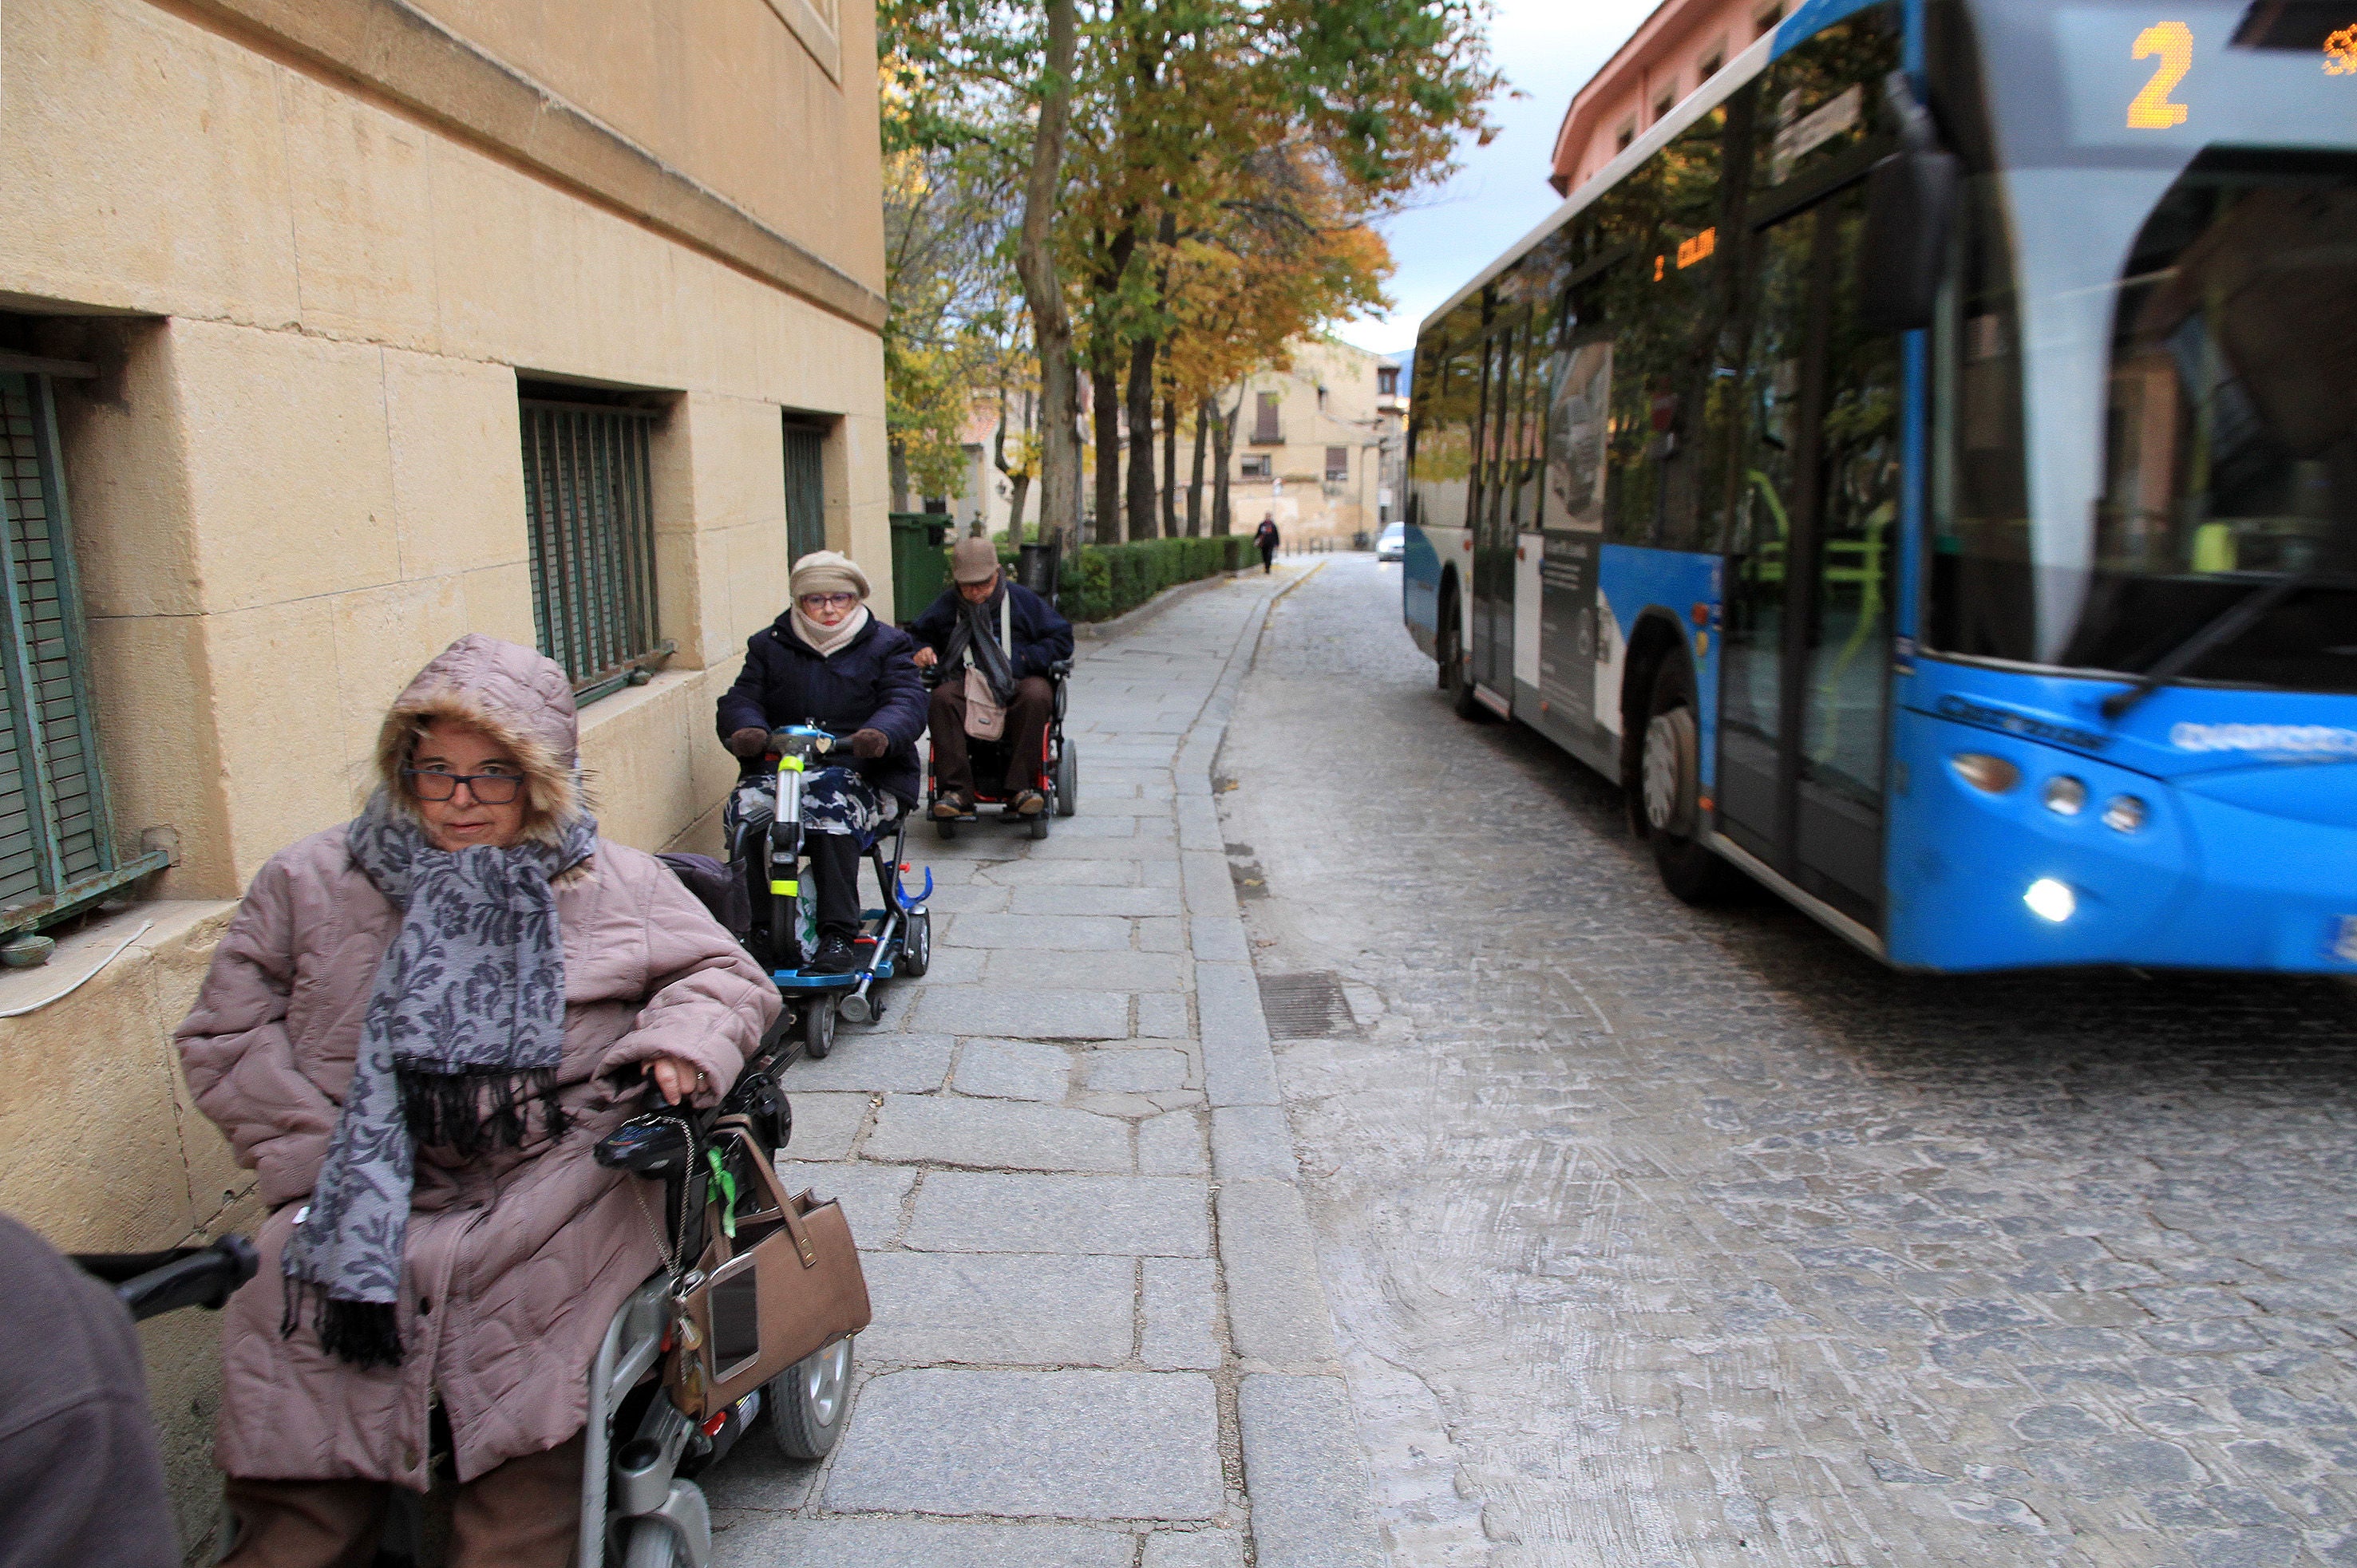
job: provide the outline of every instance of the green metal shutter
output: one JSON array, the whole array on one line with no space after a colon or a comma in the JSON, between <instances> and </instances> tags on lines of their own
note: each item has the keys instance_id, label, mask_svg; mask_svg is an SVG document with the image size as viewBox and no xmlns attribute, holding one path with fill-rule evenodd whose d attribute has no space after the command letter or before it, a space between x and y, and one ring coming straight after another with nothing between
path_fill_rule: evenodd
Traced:
<instances>
[{"instance_id":1,"label":"green metal shutter","mask_svg":"<svg viewBox=\"0 0 2357 1568\"><path fill-rule=\"evenodd\" d=\"M583 702L617 689L674 650L657 635L650 446L654 413L642 410L524 400L520 406L536 636L540 650L565 667Z\"/></svg>"},{"instance_id":2,"label":"green metal shutter","mask_svg":"<svg viewBox=\"0 0 2357 1568\"><path fill-rule=\"evenodd\" d=\"M785 489L790 561L825 547L823 468L823 432L811 427L788 424L784 435Z\"/></svg>"},{"instance_id":3,"label":"green metal shutter","mask_svg":"<svg viewBox=\"0 0 2357 1568\"><path fill-rule=\"evenodd\" d=\"M45 377L0 371L0 538L8 590L0 607L0 930L38 924L167 864L161 852L118 862L94 741L67 516L56 455L54 413Z\"/></svg>"}]
</instances>

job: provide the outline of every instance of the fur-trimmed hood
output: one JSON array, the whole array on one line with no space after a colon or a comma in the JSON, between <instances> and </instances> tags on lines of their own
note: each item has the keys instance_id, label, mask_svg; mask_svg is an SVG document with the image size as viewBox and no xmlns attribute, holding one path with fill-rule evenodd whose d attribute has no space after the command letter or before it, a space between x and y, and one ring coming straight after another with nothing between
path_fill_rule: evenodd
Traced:
<instances>
[{"instance_id":1,"label":"fur-trimmed hood","mask_svg":"<svg viewBox=\"0 0 2357 1568\"><path fill-rule=\"evenodd\" d=\"M577 765L577 714L569 679L560 665L532 649L472 632L456 640L422 669L393 703L382 727L377 751L377 774L394 801L406 804L409 798L400 778L422 725L444 719L463 723L494 737L511 750L528 777L526 834L553 843L585 808Z\"/></svg>"}]
</instances>

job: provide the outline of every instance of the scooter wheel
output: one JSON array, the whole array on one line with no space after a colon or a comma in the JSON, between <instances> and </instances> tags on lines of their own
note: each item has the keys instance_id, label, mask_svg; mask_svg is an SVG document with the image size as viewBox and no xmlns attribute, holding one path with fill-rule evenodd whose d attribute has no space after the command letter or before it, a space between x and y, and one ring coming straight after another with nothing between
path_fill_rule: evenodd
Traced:
<instances>
[{"instance_id":1,"label":"scooter wheel","mask_svg":"<svg viewBox=\"0 0 2357 1568\"><path fill-rule=\"evenodd\" d=\"M687 1568L692 1561L683 1548L678 1533L662 1519L641 1519L630 1521L620 1561L622 1568Z\"/></svg>"},{"instance_id":2,"label":"scooter wheel","mask_svg":"<svg viewBox=\"0 0 2357 1568\"><path fill-rule=\"evenodd\" d=\"M929 913L919 912L907 915L906 933L895 968L896 975L908 978L921 978L929 969L931 941Z\"/></svg>"},{"instance_id":3,"label":"scooter wheel","mask_svg":"<svg viewBox=\"0 0 2357 1568\"><path fill-rule=\"evenodd\" d=\"M830 1054L834 1038L837 1012L835 998L830 993L821 993L813 996L804 1005L802 1023L802 1040L803 1055L810 1059L823 1059Z\"/></svg>"},{"instance_id":4,"label":"scooter wheel","mask_svg":"<svg viewBox=\"0 0 2357 1568\"><path fill-rule=\"evenodd\" d=\"M853 1357L853 1342L848 1338L836 1341L787 1369L768 1385L766 1402L773 1413L773 1432L785 1458L809 1462L824 1457L833 1449L845 1423Z\"/></svg>"}]
</instances>

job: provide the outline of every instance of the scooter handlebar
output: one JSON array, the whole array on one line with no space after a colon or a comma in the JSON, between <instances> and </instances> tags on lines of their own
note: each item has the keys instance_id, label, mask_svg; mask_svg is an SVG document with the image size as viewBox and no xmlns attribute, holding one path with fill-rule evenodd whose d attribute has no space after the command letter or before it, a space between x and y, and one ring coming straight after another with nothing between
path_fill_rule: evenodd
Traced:
<instances>
[{"instance_id":1,"label":"scooter handlebar","mask_svg":"<svg viewBox=\"0 0 2357 1568\"><path fill-rule=\"evenodd\" d=\"M252 1241L242 1234L228 1234L206 1246L145 1253L74 1255L72 1261L86 1273L110 1284L135 1321L191 1306L218 1309L259 1270L259 1256Z\"/></svg>"}]
</instances>

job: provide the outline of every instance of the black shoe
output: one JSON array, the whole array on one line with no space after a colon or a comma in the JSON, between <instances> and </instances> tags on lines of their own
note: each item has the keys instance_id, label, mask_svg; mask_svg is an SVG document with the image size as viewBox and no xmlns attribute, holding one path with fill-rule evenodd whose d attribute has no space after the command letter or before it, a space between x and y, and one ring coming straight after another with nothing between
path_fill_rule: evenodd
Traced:
<instances>
[{"instance_id":1,"label":"black shoe","mask_svg":"<svg viewBox=\"0 0 2357 1568\"><path fill-rule=\"evenodd\" d=\"M822 974L843 974L856 972L860 966L856 947L850 939L839 933L826 933L822 935L816 950L807 964L808 972Z\"/></svg>"}]
</instances>

